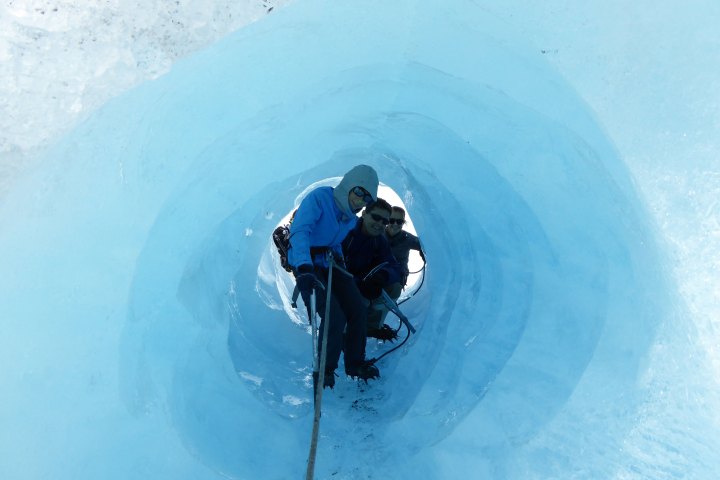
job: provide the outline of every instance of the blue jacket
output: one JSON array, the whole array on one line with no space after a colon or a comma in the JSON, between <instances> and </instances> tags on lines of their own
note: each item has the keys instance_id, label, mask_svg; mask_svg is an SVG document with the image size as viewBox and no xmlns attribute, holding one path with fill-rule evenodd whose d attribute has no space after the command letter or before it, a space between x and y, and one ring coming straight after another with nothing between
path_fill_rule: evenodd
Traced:
<instances>
[{"instance_id":1,"label":"blue jacket","mask_svg":"<svg viewBox=\"0 0 720 480\"><path fill-rule=\"evenodd\" d=\"M308 194L301 203L292 222L290 229L290 248L288 254L288 263L296 269L302 264L312 264L323 267L327 267L327 262L324 254L316 254L311 257L310 248L315 247L329 247L333 252L336 259L343 259L341 245L342 241L350 230L354 227L358 220L355 215L348 215L340 210L334 200L333 187L319 187Z\"/></svg>"},{"instance_id":2,"label":"blue jacket","mask_svg":"<svg viewBox=\"0 0 720 480\"><path fill-rule=\"evenodd\" d=\"M354 228L358 220L349 203L349 193L356 186L362 187L375 199L377 198L378 178L374 169L365 165L358 165L345 174L337 187L320 187L313 190L301 201L290 227L288 258L289 265L295 269L302 265L309 264L326 268L328 263L324 254L311 254L311 247L329 247L341 263L343 257L341 244L348 232Z\"/></svg>"}]
</instances>

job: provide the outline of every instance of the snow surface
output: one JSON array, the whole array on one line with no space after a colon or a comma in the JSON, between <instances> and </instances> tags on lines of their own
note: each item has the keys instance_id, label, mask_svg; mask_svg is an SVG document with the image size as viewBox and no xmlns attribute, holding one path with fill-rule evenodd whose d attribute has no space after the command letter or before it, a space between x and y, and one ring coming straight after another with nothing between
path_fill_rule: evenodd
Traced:
<instances>
[{"instance_id":1,"label":"snow surface","mask_svg":"<svg viewBox=\"0 0 720 480\"><path fill-rule=\"evenodd\" d=\"M304 478L312 421L310 390L311 340L303 316L288 306L289 277L277 265L270 231L315 182L330 182L357 163L370 163L403 201L426 248L429 265L423 287L402 308L418 329L402 350L380 361L381 379L364 386L342 376L325 396L316 474L320 479L571 478L713 478L720 465L718 289L720 166L718 162L720 34L715 31L720 10L715 2L599 2L583 7L564 2L388 1L297 0L195 54L176 61L168 73L151 59L148 69L159 75L111 100L31 163L24 159L53 134L23 142L26 133L10 132L2 151L11 167L0 203L0 362L0 477L11 479L207 479ZM28 124L63 132L72 117L48 113L28 99L12 112ZM114 74L100 90L109 98L127 79ZM199 2L183 2L179 19L196 18ZM19 2L8 2L2 19L18 18ZM43 61L66 54L51 49L39 55ZM81 48L81 52L98 61L102 52ZM370 356L388 348L370 341ZM3 60L19 60L5 44ZM76 57L62 74L81 65ZM4 108L15 93L3 92Z\"/></svg>"}]
</instances>

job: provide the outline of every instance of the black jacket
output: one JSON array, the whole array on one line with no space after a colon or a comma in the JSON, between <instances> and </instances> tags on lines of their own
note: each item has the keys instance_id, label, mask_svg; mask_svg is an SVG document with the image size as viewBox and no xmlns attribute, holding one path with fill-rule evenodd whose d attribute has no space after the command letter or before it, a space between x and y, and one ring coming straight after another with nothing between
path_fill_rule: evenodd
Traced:
<instances>
[{"instance_id":1,"label":"black jacket","mask_svg":"<svg viewBox=\"0 0 720 480\"><path fill-rule=\"evenodd\" d=\"M387 284L400 282L403 276L402 267L392 254L388 241L384 235L373 236L365 235L362 231L362 219L360 219L355 228L350 231L342 243L345 265L348 271L354 275L357 281L361 281L372 269L384 262L388 262L381 270L386 271L388 276Z\"/></svg>"},{"instance_id":2,"label":"black jacket","mask_svg":"<svg viewBox=\"0 0 720 480\"><path fill-rule=\"evenodd\" d=\"M402 272L403 284L405 284L409 271L408 265L409 259L409 254L410 250L417 250L424 256L418 237L404 230L402 230L393 237L387 236L388 241L393 255L401 266Z\"/></svg>"}]
</instances>

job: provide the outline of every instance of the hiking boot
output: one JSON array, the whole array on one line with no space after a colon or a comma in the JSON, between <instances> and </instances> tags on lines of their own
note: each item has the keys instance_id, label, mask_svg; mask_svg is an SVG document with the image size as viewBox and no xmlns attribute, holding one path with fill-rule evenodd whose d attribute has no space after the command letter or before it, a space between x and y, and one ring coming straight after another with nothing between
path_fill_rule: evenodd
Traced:
<instances>
[{"instance_id":1,"label":"hiking boot","mask_svg":"<svg viewBox=\"0 0 720 480\"><path fill-rule=\"evenodd\" d=\"M368 328L367 337L370 337L386 341L395 341L398 337L397 332L393 329L387 325L384 325L380 328Z\"/></svg>"},{"instance_id":2,"label":"hiking boot","mask_svg":"<svg viewBox=\"0 0 720 480\"><path fill-rule=\"evenodd\" d=\"M324 388L334 389L335 383L335 377L336 375L334 370L326 370L324 378ZM319 376L319 372L313 372L313 385L316 386L318 382Z\"/></svg>"},{"instance_id":3,"label":"hiking boot","mask_svg":"<svg viewBox=\"0 0 720 480\"><path fill-rule=\"evenodd\" d=\"M380 376L378 368L371 363L366 361L354 366L346 366L345 370L346 374L354 378L362 379L367 383L367 379L374 379Z\"/></svg>"}]
</instances>

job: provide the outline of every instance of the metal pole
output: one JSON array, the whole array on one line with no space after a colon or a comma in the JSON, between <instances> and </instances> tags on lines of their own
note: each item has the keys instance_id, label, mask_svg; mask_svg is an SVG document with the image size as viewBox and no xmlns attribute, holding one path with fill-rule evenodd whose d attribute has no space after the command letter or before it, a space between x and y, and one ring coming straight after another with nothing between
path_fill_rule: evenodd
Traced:
<instances>
[{"instance_id":1,"label":"metal pole","mask_svg":"<svg viewBox=\"0 0 720 480\"><path fill-rule=\"evenodd\" d=\"M416 330L405 315L401 312L397 304L387 293L384 289L381 292L381 299L385 306L391 311L396 314L401 321L405 324L411 333L416 333Z\"/></svg>"},{"instance_id":2,"label":"metal pole","mask_svg":"<svg viewBox=\"0 0 720 480\"><path fill-rule=\"evenodd\" d=\"M315 403L315 393L317 390L319 363L317 344L317 337L316 304L316 291L313 289L310 296L310 307L309 311L310 315L310 322L312 333L313 368L313 400Z\"/></svg>"},{"instance_id":3,"label":"metal pole","mask_svg":"<svg viewBox=\"0 0 720 480\"><path fill-rule=\"evenodd\" d=\"M328 256L329 264L329 270L326 294L325 317L323 321L323 338L320 355L320 360L317 385L315 389L315 406L312 435L306 475L306 480L313 480L318 440L321 411L321 404L324 387L325 370L327 351L327 343L330 318L331 289L334 263L332 255L330 252Z\"/></svg>"}]
</instances>

